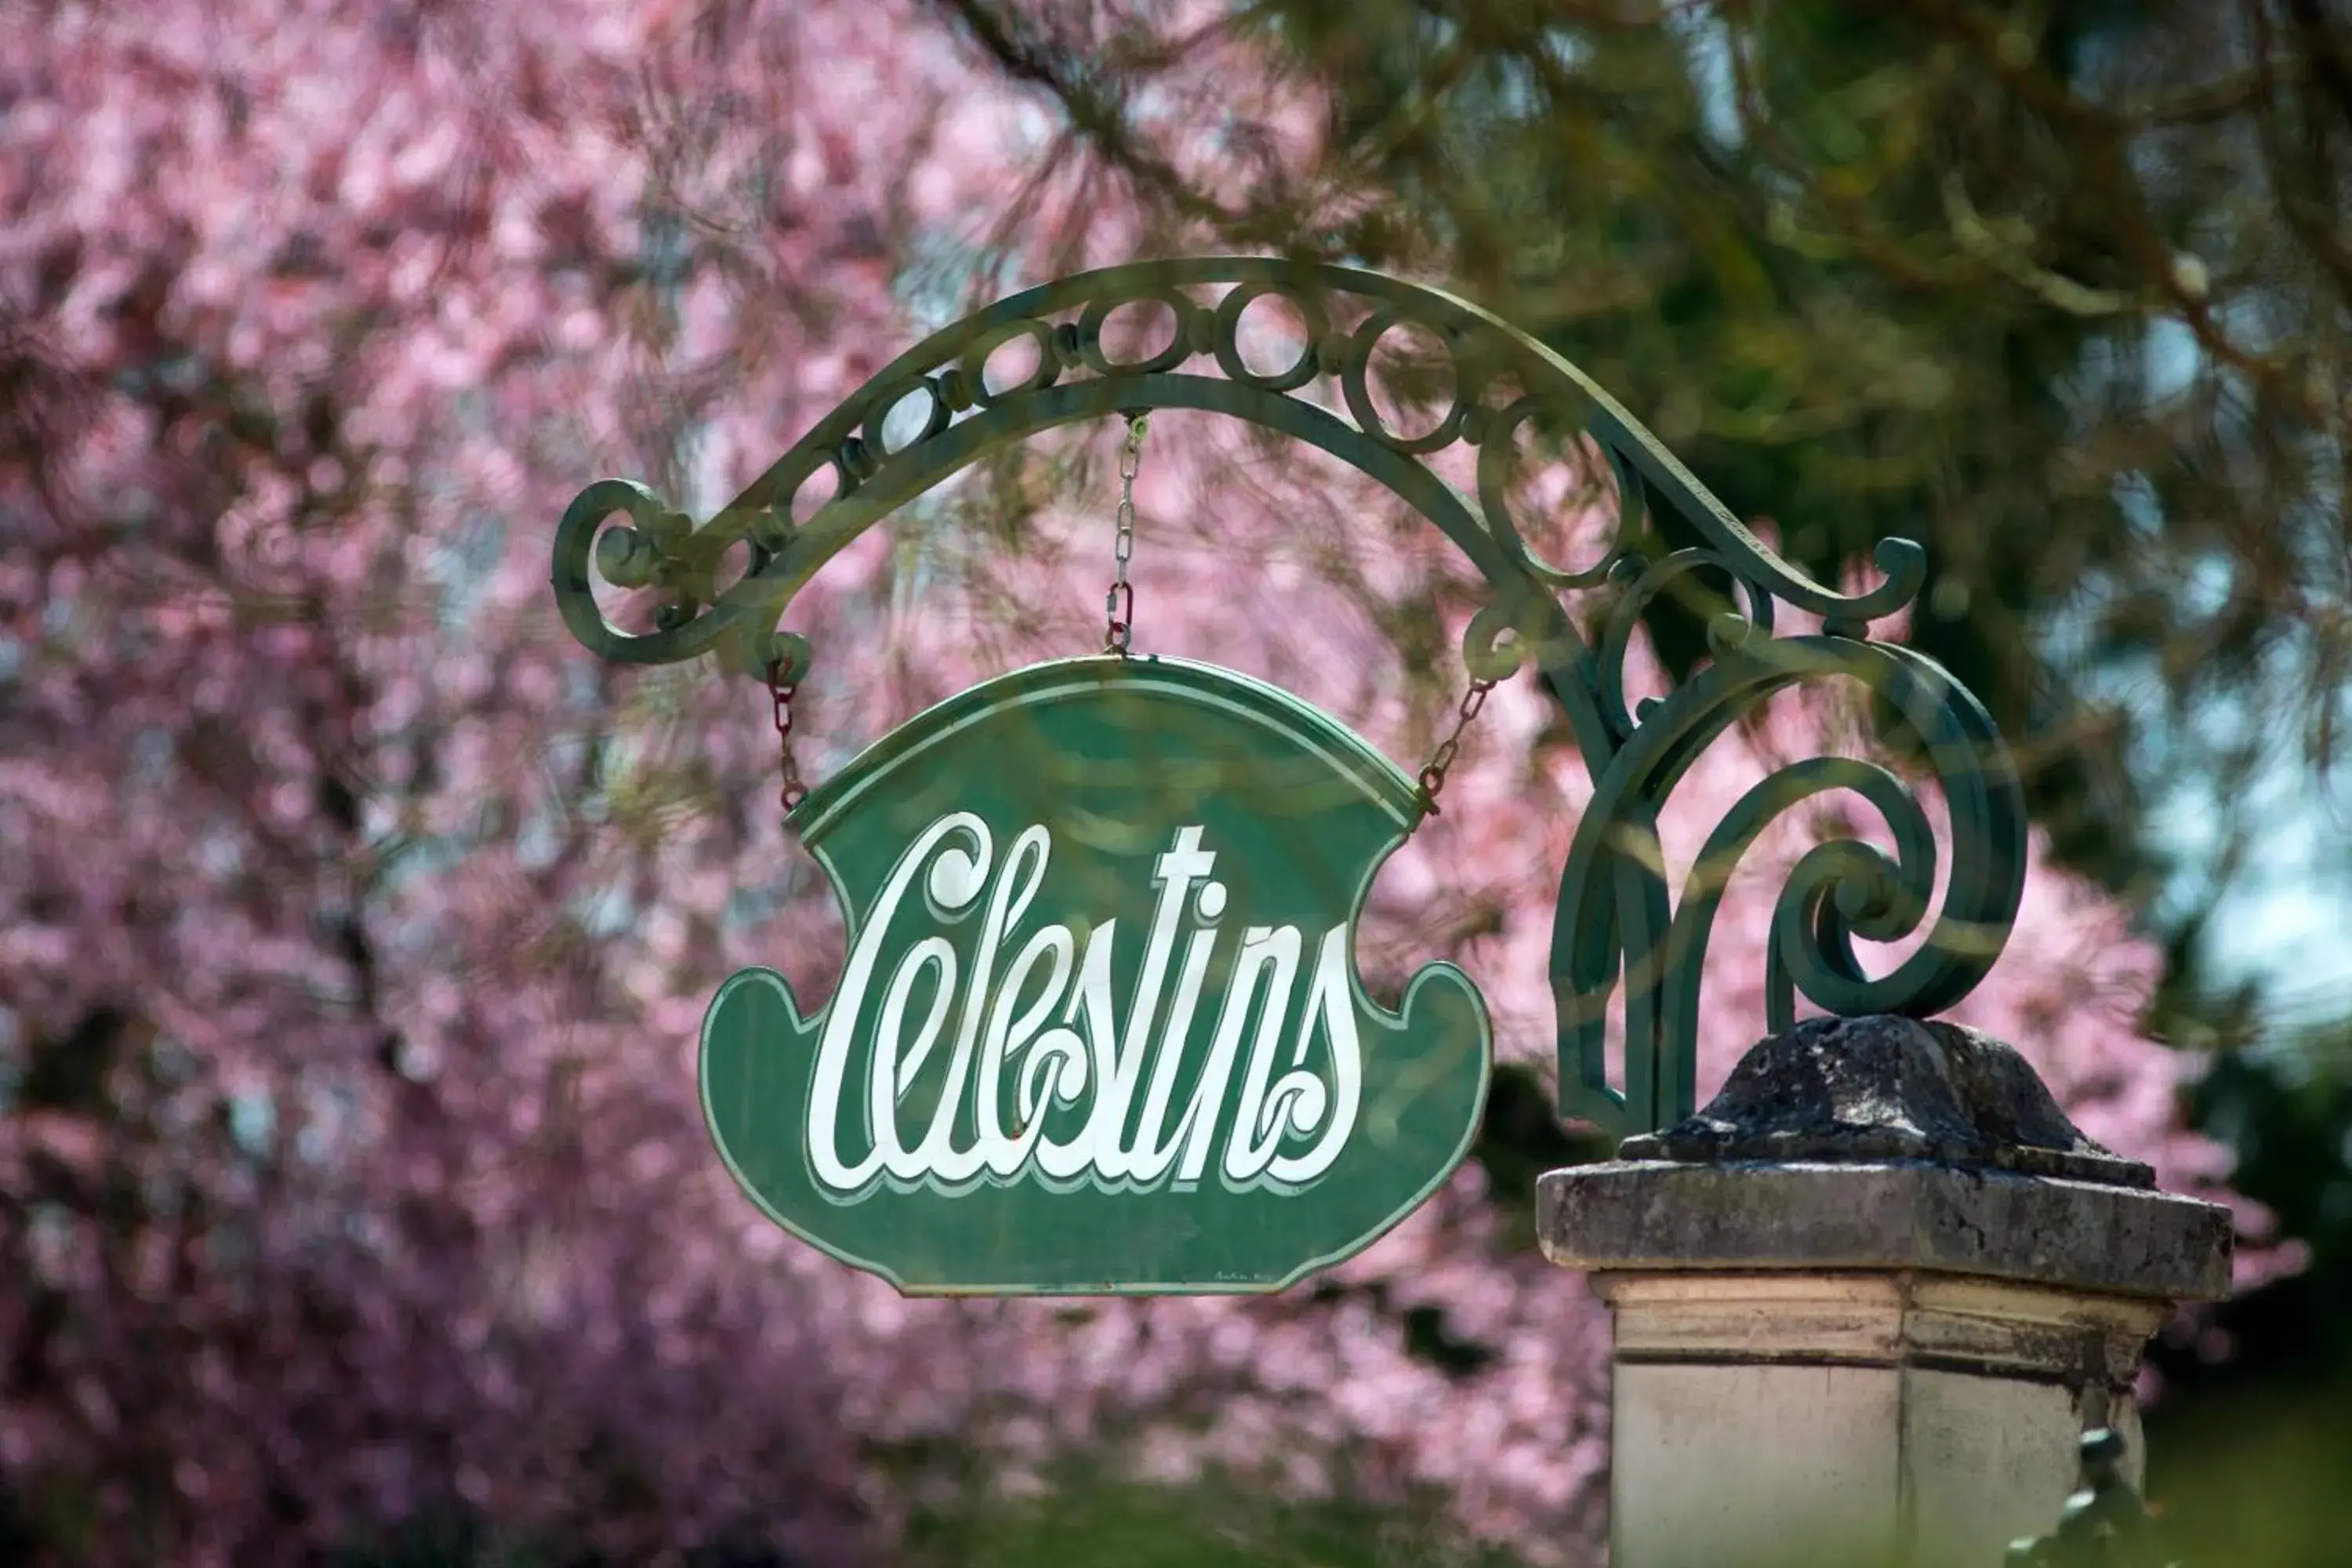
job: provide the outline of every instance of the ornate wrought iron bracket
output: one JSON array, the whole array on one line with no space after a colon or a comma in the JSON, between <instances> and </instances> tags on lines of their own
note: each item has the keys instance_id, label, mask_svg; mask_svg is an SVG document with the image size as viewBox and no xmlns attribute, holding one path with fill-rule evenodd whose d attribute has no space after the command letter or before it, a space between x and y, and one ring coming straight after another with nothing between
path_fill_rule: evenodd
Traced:
<instances>
[{"instance_id":1,"label":"ornate wrought iron bracket","mask_svg":"<svg viewBox=\"0 0 2352 1568\"><path fill-rule=\"evenodd\" d=\"M2025 828L2021 793L2011 761L1978 700L1933 661L1866 635L1922 586L1925 552L1906 540L1881 543L1876 586L1848 595L1813 580L1772 552L1620 405L1572 364L1491 314L1445 293L1368 271L1257 258L1203 258L1129 265L1081 274L1007 298L919 343L851 395L724 508L698 527L633 481L600 479L573 500L556 532L552 584L568 626L591 651L626 664L668 663L716 651L730 668L753 674L788 600L850 539L991 450L1063 424L1129 411L1187 407L1225 414L1312 443L1388 488L1454 541L1493 589L1465 638L1472 673L1496 678L1528 662L1561 708L1595 787L1562 874L1549 970L1558 1002L1560 1109L1622 1136L1673 1123L1693 1110L1698 979L1716 909L1732 865L1774 816L1826 790L1852 791L1883 816L1897 847L1893 857L1856 838L1823 843L1803 857L1779 900L1767 962L1772 1029L1790 1024L1798 994L1832 1013L1934 1015L1965 996L1999 955L2022 891ZM1926 943L1887 975L1865 975L1853 940L1895 941L1919 931L1935 893L1937 852L1927 815L1901 779L1873 764L1829 757L1796 763L1759 784L1717 828L1676 900L1670 900L1657 834L1658 810L1706 745L1776 689L1833 677L1861 680L1906 720L1951 806L1955 861ZM1547 431L1588 435L1612 469L1619 500L1615 540L1597 563L1571 569L1539 557L1509 511L1517 430L1529 420ZM1372 398L1374 349L1391 330L1410 323L1433 333L1452 363L1452 405L1430 429L1406 436L1386 426ZM1710 655L1664 698L1628 707L1623 667L1635 627L1669 605L1706 625ZM1267 295L1287 302L1307 331L1296 362L1268 372L1244 362L1243 312ZM1134 360L1112 359L1103 331L1113 310L1154 301L1171 328L1163 347ZM610 584L667 595L653 632L634 636L609 624L592 594L591 565ZM1475 496L1446 484L1427 459L1458 442L1477 447ZM991 355L1023 337L1034 345L1034 369L1007 386L988 381ZM1606 1064L1607 1002L1623 978L1624 1082L1612 1084ZM1583 590L1605 597L1592 642L1572 625L1561 595ZM1823 618L1822 636L1774 636L1776 602ZM721 592L717 563L739 541L750 542L750 570ZM795 521L795 498L826 468L834 493ZM1335 378L1345 414L1295 395L1320 377Z\"/></svg>"}]
</instances>

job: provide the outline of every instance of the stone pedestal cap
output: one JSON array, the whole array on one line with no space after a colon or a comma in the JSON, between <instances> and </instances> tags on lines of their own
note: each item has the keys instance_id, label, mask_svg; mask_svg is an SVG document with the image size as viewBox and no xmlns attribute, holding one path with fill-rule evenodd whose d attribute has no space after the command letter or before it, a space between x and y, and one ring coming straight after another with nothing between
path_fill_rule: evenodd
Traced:
<instances>
[{"instance_id":1,"label":"stone pedestal cap","mask_svg":"<svg viewBox=\"0 0 2352 1568\"><path fill-rule=\"evenodd\" d=\"M2233 1226L2226 1209L2155 1190L2152 1171L2095 1145L2069 1122L2029 1065L2008 1045L1960 1026L1894 1017L1813 1019L1753 1047L1707 1108L1671 1129L1626 1140L1616 1162L1546 1173L1538 1183L1538 1232L1546 1255L1560 1265L1592 1271L1869 1269L1962 1274L2176 1300L2217 1299L2227 1294Z\"/></svg>"}]
</instances>

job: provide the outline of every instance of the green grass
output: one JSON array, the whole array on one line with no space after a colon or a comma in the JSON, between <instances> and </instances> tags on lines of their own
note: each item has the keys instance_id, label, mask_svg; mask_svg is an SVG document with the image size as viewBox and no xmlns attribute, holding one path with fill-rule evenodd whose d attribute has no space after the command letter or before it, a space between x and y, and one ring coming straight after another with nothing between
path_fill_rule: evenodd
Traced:
<instances>
[{"instance_id":1,"label":"green grass","mask_svg":"<svg viewBox=\"0 0 2352 1568\"><path fill-rule=\"evenodd\" d=\"M1472 1548L1434 1522L1435 1508L1391 1511L1342 1502L1291 1502L1218 1481L1167 1488L1082 1472L1063 1472L1050 1493L1030 1500L997 1500L967 1513L925 1522L914 1542L915 1560L928 1568L1515 1568L1514 1559Z\"/></svg>"}]
</instances>

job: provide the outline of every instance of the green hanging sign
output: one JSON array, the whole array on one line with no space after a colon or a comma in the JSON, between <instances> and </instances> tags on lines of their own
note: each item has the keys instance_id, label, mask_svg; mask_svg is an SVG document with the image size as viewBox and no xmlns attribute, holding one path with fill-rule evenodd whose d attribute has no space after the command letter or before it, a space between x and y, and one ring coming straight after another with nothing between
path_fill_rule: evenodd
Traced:
<instances>
[{"instance_id":1,"label":"green hanging sign","mask_svg":"<svg viewBox=\"0 0 2352 1568\"><path fill-rule=\"evenodd\" d=\"M1272 687L1213 667L1161 658L1090 658L1027 668L954 697L884 738L795 808L792 824L833 882L848 921L847 961L831 1000L805 1017L783 978L761 967L730 977L703 1026L701 1077L706 1120L728 1168L767 1214L802 1238L914 1294L1271 1291L1358 1252L1422 1203L1464 1158L1483 1112L1492 1040L1485 1004L1462 971L1441 962L1420 969L1392 1012L1367 996L1355 968L1356 923L1373 875L1419 818L1412 782L1342 725Z\"/></svg>"}]
</instances>

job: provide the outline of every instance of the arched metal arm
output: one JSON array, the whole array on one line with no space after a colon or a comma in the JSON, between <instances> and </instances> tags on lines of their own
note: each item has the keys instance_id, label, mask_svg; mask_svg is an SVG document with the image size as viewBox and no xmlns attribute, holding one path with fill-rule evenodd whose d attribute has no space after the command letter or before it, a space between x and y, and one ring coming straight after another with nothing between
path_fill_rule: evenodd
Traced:
<instances>
[{"instance_id":1,"label":"arched metal arm","mask_svg":"<svg viewBox=\"0 0 2352 1568\"><path fill-rule=\"evenodd\" d=\"M1190 408L1223 413L1312 443L1386 487L1449 536L1490 584L1494 598L1472 623L1464 651L1477 673L1500 676L1527 661L1562 709L1595 787L1563 875L1551 969L1559 1003L1561 1110L1623 1135L1671 1123L1693 1107L1696 977L1720 877L1771 815L1823 788L1854 791L1887 817L1903 852L1894 860L1860 843L1825 846L1805 858L1782 896L1768 964L1778 1015L1801 993L1831 1011L1938 1011L1969 991L1997 955L2022 886L2023 810L2013 768L1980 706L1948 675L1914 653L1865 640L1869 624L1909 604L1924 581L1924 552L1906 540L1881 543L1876 586L1848 595L1813 580L1772 552L1610 395L1559 355L1475 305L1443 292L1365 270L1260 258L1203 258L1135 264L1076 275L1010 297L930 337L886 367L699 527L632 481L601 479L575 498L556 531L552 584L566 623L584 647L618 662L656 665L717 652L730 668L754 670L789 599L853 537L989 452L1059 425L1132 410ZM1916 801L1892 774L1822 763L1783 771L1742 802L1712 841L1675 912L1655 851L1656 812L1699 750L1774 689L1831 675L1859 679L1895 701L1919 735L1952 806L1957 868L1927 946L1889 977L1864 980L1850 939L1888 940L1916 929L1933 889L1935 849ZM1533 552L1508 508L1519 426L1532 419L1545 431L1586 434L1612 466L1618 497L1617 534L1600 560L1571 569ZM1427 329L1448 357L1454 390L1444 415L1424 432L1389 430L1372 397L1374 349L1399 325ZM1622 670L1634 627L1664 600L1706 615L1713 661L1661 700L1627 710ZM1288 304L1307 331L1295 363L1265 372L1242 357L1243 313L1269 295ZM1109 358L1103 331L1112 311L1140 301L1156 305L1169 334L1156 352L1126 363ZM591 571L623 588L655 587L668 598L651 634L612 626L594 602ZM1601 1067L1606 998L1621 972L1626 984L1626 1083L1612 1087ZM1574 628L1559 595L1591 588L1615 594L1596 652ZM1662 508L1696 545L1653 560L1639 549L1645 508ZM1477 447L1475 495L1462 495L1427 460L1458 442ZM991 356L1025 337L1035 366L1010 386L989 383ZM1823 617L1827 637L1773 638L1775 602ZM793 504L811 478L830 468L833 494L796 523ZM722 554L748 541L751 567L722 592L714 580ZM1320 377L1335 378L1345 414L1295 395ZM1701 587L1701 578L1737 584L1736 601Z\"/></svg>"}]
</instances>

